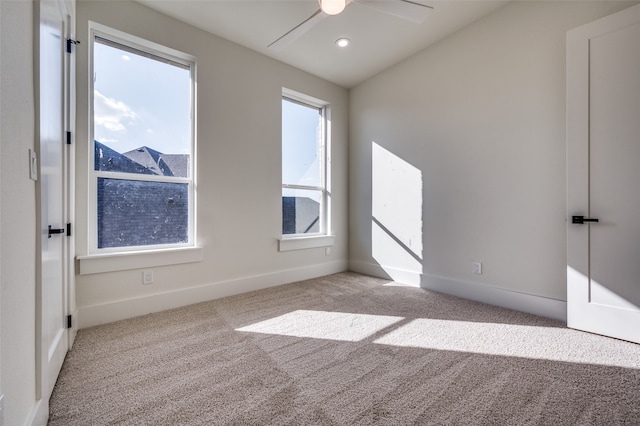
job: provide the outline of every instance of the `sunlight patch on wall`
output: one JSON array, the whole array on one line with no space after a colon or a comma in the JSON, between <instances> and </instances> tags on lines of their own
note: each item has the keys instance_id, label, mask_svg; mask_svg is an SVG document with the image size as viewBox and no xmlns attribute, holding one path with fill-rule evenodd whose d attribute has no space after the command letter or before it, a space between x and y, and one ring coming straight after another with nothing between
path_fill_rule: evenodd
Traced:
<instances>
[{"instance_id":1,"label":"sunlight patch on wall","mask_svg":"<svg viewBox=\"0 0 640 426\"><path fill-rule=\"evenodd\" d=\"M591 278L591 303L594 303L606 306L634 311L640 309L640 308L630 301L622 297L603 285Z\"/></svg>"},{"instance_id":2,"label":"sunlight patch on wall","mask_svg":"<svg viewBox=\"0 0 640 426\"><path fill-rule=\"evenodd\" d=\"M408 277L415 277L407 284L420 285L420 275L423 271L422 218L422 196L423 184L421 171L406 161L372 141L372 256L393 279L406 282ZM397 276L400 270L408 273L401 273L402 277Z\"/></svg>"},{"instance_id":3,"label":"sunlight patch on wall","mask_svg":"<svg viewBox=\"0 0 640 426\"><path fill-rule=\"evenodd\" d=\"M306 338L324 339L355 342L361 341L390 326L404 319L403 317L375 315L304 310L297 310L278 317L236 329L238 331L261 333Z\"/></svg>"},{"instance_id":4,"label":"sunlight patch on wall","mask_svg":"<svg viewBox=\"0 0 640 426\"><path fill-rule=\"evenodd\" d=\"M503 356L577 363L583 363L640 369L640 356L629 358L629 351L615 351L616 344L631 345L631 343L614 341L605 342L605 337L594 335L584 335L576 347L577 338L570 340L575 343L570 346L566 344L571 334L576 334L575 330L559 327L542 327L521 325L427 319L420 318L411 321L375 340L374 343L387 345Z\"/></svg>"}]
</instances>

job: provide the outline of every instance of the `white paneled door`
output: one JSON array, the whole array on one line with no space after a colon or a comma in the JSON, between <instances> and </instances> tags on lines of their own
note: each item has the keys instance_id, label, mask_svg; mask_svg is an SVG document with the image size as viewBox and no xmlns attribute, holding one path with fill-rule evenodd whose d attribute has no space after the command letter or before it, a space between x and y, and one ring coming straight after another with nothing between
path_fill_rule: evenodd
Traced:
<instances>
[{"instance_id":1,"label":"white paneled door","mask_svg":"<svg viewBox=\"0 0 640 426\"><path fill-rule=\"evenodd\" d=\"M568 230L567 277L568 326L574 328L640 343L640 6L635 6L571 31L567 33Z\"/></svg>"},{"instance_id":2,"label":"white paneled door","mask_svg":"<svg viewBox=\"0 0 640 426\"><path fill-rule=\"evenodd\" d=\"M68 201L66 160L67 156L66 129L68 122L68 76L69 68L66 56L66 42L70 19L67 4L63 1L41 0L38 4L39 17L38 36L38 138L39 170L38 191L39 263L37 293L38 326L37 330L38 360L38 398L41 402L41 416L47 416L48 402L67 351L69 342L67 319L69 308L67 253L68 242L67 231Z\"/></svg>"}]
</instances>

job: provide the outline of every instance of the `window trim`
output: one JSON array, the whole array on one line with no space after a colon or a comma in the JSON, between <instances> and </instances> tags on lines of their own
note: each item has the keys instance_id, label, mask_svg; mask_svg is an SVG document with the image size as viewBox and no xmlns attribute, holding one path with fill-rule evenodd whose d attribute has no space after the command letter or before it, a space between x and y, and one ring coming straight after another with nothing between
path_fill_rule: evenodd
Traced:
<instances>
[{"instance_id":1,"label":"window trim","mask_svg":"<svg viewBox=\"0 0 640 426\"><path fill-rule=\"evenodd\" d=\"M294 189L321 191L320 232L304 234L281 234L278 246L278 251L286 251L320 247L331 247L334 243L331 224L331 205L330 170L331 161L330 113L330 103L287 88L282 88L281 100L287 100L305 106L319 109L322 121L320 138L321 162L321 183L323 187L290 184L281 183L280 195L282 198L282 189ZM282 215L280 225L282 226Z\"/></svg>"},{"instance_id":2,"label":"window trim","mask_svg":"<svg viewBox=\"0 0 640 426\"><path fill-rule=\"evenodd\" d=\"M77 256L78 264L78 271L79 275L85 275L119 271L173 265L198 262L203 260L203 250L199 247L181 247L183 248L160 249L122 253L108 253L83 256Z\"/></svg>"},{"instance_id":3,"label":"window trim","mask_svg":"<svg viewBox=\"0 0 640 426\"><path fill-rule=\"evenodd\" d=\"M197 246L197 210L196 189L197 185L196 130L196 58L191 55L109 27L89 20L89 69L88 106L88 186L87 255L78 257L81 263L88 264L90 258L105 264L106 270L100 271L133 269L127 266L120 268L111 260L121 258L123 255L148 254L149 261L143 261L138 267L152 266L159 253L171 251L187 253L191 248L195 256L178 256L174 264L201 260L201 250ZM127 51L134 52L190 71L191 77L190 87L191 97L190 113L191 121L191 136L189 168L189 178L179 177L145 175L95 170L94 125L94 86L93 82L94 68L94 45L98 37L101 43ZM99 178L112 178L126 180L149 181L188 184L188 241L184 243L149 245L141 246L98 248L97 183ZM137 256L138 260L146 256ZM112 259L106 263L105 259Z\"/></svg>"},{"instance_id":4,"label":"window trim","mask_svg":"<svg viewBox=\"0 0 640 426\"><path fill-rule=\"evenodd\" d=\"M336 238L332 235L319 235L315 234L307 236L284 238L279 240L278 248L280 252L314 248L324 248L333 247Z\"/></svg>"}]
</instances>

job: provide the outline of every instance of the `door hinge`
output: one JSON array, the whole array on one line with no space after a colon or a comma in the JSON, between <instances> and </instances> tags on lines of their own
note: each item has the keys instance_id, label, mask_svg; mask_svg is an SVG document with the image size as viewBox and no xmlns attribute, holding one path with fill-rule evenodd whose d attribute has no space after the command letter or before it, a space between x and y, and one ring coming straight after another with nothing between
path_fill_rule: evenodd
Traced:
<instances>
[{"instance_id":1,"label":"door hinge","mask_svg":"<svg viewBox=\"0 0 640 426\"><path fill-rule=\"evenodd\" d=\"M72 135L71 131L67 131L66 134L66 142L69 146L72 142Z\"/></svg>"},{"instance_id":2,"label":"door hinge","mask_svg":"<svg viewBox=\"0 0 640 426\"><path fill-rule=\"evenodd\" d=\"M70 237L72 235L71 230L71 223L67 223L66 228L66 233L67 237Z\"/></svg>"},{"instance_id":3,"label":"door hinge","mask_svg":"<svg viewBox=\"0 0 640 426\"><path fill-rule=\"evenodd\" d=\"M67 39L66 42L66 52L68 53L72 53L72 49L73 45L81 44L80 43L80 41L75 40L71 39Z\"/></svg>"},{"instance_id":4,"label":"door hinge","mask_svg":"<svg viewBox=\"0 0 640 426\"><path fill-rule=\"evenodd\" d=\"M68 315L67 318L67 328L72 328L72 315Z\"/></svg>"}]
</instances>

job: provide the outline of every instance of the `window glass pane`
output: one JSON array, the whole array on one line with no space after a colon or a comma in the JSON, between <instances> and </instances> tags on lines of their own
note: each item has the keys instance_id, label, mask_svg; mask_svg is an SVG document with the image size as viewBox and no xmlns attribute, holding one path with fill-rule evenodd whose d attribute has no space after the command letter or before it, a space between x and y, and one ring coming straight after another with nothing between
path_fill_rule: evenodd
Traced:
<instances>
[{"instance_id":1,"label":"window glass pane","mask_svg":"<svg viewBox=\"0 0 640 426\"><path fill-rule=\"evenodd\" d=\"M126 50L102 43L97 38L94 47L94 147L96 155L94 165L94 170L185 177L189 177L191 145L191 74L189 69L159 60L153 59L153 55L141 55L130 49Z\"/></svg>"},{"instance_id":2,"label":"window glass pane","mask_svg":"<svg viewBox=\"0 0 640 426\"><path fill-rule=\"evenodd\" d=\"M98 248L142 246L150 245L188 243L188 183L171 183L97 178Z\"/></svg>"},{"instance_id":3,"label":"window glass pane","mask_svg":"<svg viewBox=\"0 0 640 426\"><path fill-rule=\"evenodd\" d=\"M284 188L282 194L283 235L318 233L321 231L320 226L320 222L322 191L312 190L290 189Z\"/></svg>"},{"instance_id":4,"label":"window glass pane","mask_svg":"<svg viewBox=\"0 0 640 426\"><path fill-rule=\"evenodd\" d=\"M320 139L321 135L322 109L305 105L283 98L282 107L282 184L322 187L321 158L321 148Z\"/></svg>"}]
</instances>

